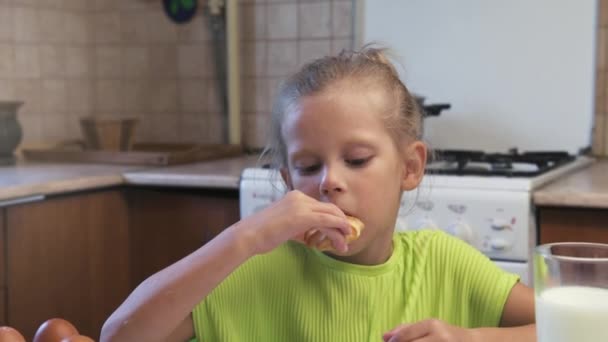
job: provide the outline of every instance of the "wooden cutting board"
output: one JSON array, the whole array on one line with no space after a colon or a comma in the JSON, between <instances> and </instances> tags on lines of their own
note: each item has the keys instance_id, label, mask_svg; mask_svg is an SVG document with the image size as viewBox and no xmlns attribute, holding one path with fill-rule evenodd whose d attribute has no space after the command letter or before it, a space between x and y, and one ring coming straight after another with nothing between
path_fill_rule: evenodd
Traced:
<instances>
[{"instance_id":1,"label":"wooden cutting board","mask_svg":"<svg viewBox=\"0 0 608 342\"><path fill-rule=\"evenodd\" d=\"M81 147L59 146L47 148L25 148L21 150L22 155L29 160L52 162L93 163L136 165L154 165L158 166L179 164L233 157L244 154L242 146L226 144L182 144L160 143L136 143L131 150L127 151L86 150Z\"/></svg>"}]
</instances>

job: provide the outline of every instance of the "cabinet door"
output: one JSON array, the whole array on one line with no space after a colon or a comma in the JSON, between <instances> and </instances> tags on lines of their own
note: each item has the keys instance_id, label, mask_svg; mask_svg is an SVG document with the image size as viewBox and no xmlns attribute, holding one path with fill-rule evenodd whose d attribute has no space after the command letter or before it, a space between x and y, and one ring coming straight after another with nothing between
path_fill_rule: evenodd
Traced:
<instances>
[{"instance_id":1,"label":"cabinet door","mask_svg":"<svg viewBox=\"0 0 608 342\"><path fill-rule=\"evenodd\" d=\"M239 204L237 191L216 191L206 190L199 192L181 190L159 189L131 189L128 193L129 202L130 222L132 286L135 286L151 275L189 254L204 244L239 219Z\"/></svg>"},{"instance_id":2,"label":"cabinet door","mask_svg":"<svg viewBox=\"0 0 608 342\"><path fill-rule=\"evenodd\" d=\"M608 243L608 210L604 209L572 208L539 208L540 235L540 240L541 244L555 242L593 242Z\"/></svg>"},{"instance_id":3,"label":"cabinet door","mask_svg":"<svg viewBox=\"0 0 608 342\"><path fill-rule=\"evenodd\" d=\"M6 316L6 280L5 257L6 231L4 226L5 218L4 209L0 207L0 326L7 325Z\"/></svg>"},{"instance_id":4,"label":"cabinet door","mask_svg":"<svg viewBox=\"0 0 608 342\"><path fill-rule=\"evenodd\" d=\"M126 297L130 291L128 263L128 228L127 207L121 191L117 190L103 191L77 194L48 199L40 202L6 208L7 240L8 323L23 333L30 342L38 326L49 318L60 317L71 321L81 333L98 340L103 322Z\"/></svg>"}]
</instances>

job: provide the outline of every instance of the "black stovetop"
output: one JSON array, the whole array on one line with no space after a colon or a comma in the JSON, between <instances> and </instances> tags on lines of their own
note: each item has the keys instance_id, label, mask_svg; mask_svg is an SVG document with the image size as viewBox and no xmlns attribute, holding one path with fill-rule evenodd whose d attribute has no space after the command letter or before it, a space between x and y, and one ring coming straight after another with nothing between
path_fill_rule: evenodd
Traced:
<instances>
[{"instance_id":1,"label":"black stovetop","mask_svg":"<svg viewBox=\"0 0 608 342\"><path fill-rule=\"evenodd\" d=\"M434 174L447 175L503 176L510 177L533 177L549 171L575 160L576 157L566 152L558 151L544 151L520 152L516 150L512 150L506 153L487 153L482 151L464 150L435 150L427 166L427 172Z\"/></svg>"}]
</instances>

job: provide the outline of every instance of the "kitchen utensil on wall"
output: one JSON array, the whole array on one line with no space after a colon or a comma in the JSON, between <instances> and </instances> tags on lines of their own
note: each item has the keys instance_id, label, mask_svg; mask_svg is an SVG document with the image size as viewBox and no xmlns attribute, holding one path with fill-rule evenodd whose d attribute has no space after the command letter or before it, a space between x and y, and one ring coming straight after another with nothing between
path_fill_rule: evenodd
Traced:
<instances>
[{"instance_id":1,"label":"kitchen utensil on wall","mask_svg":"<svg viewBox=\"0 0 608 342\"><path fill-rule=\"evenodd\" d=\"M163 7L166 14L169 19L174 22L180 24L188 22L194 17L197 11L198 7L198 0L163 0Z\"/></svg>"},{"instance_id":2,"label":"kitchen utensil on wall","mask_svg":"<svg viewBox=\"0 0 608 342\"><path fill-rule=\"evenodd\" d=\"M17 110L24 103L20 101L0 101L0 165L4 165L13 164L15 160L14 151L21 141L22 137L22 130L17 118Z\"/></svg>"}]
</instances>

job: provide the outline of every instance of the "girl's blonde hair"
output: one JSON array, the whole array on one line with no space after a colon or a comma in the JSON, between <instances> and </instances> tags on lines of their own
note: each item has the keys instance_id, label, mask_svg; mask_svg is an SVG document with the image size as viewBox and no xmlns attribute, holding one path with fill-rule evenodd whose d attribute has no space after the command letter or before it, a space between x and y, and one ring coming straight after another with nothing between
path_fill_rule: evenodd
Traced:
<instances>
[{"instance_id":1,"label":"girl's blonde hair","mask_svg":"<svg viewBox=\"0 0 608 342\"><path fill-rule=\"evenodd\" d=\"M392 105L384 111L383 118L389 131L396 142L406 139L421 139L423 129L422 125L423 119L421 111L416 101L401 80L395 68L386 56L387 49L365 46L359 51L348 51L344 50L336 56L328 56L317 59L307 64L281 84L273 108L268 143L262 155L266 157L270 157L273 168L287 167L287 155L285 142L282 133L282 126L286 114L296 109L300 98L319 94L341 81L354 81L357 85L383 86Z\"/></svg>"}]
</instances>

